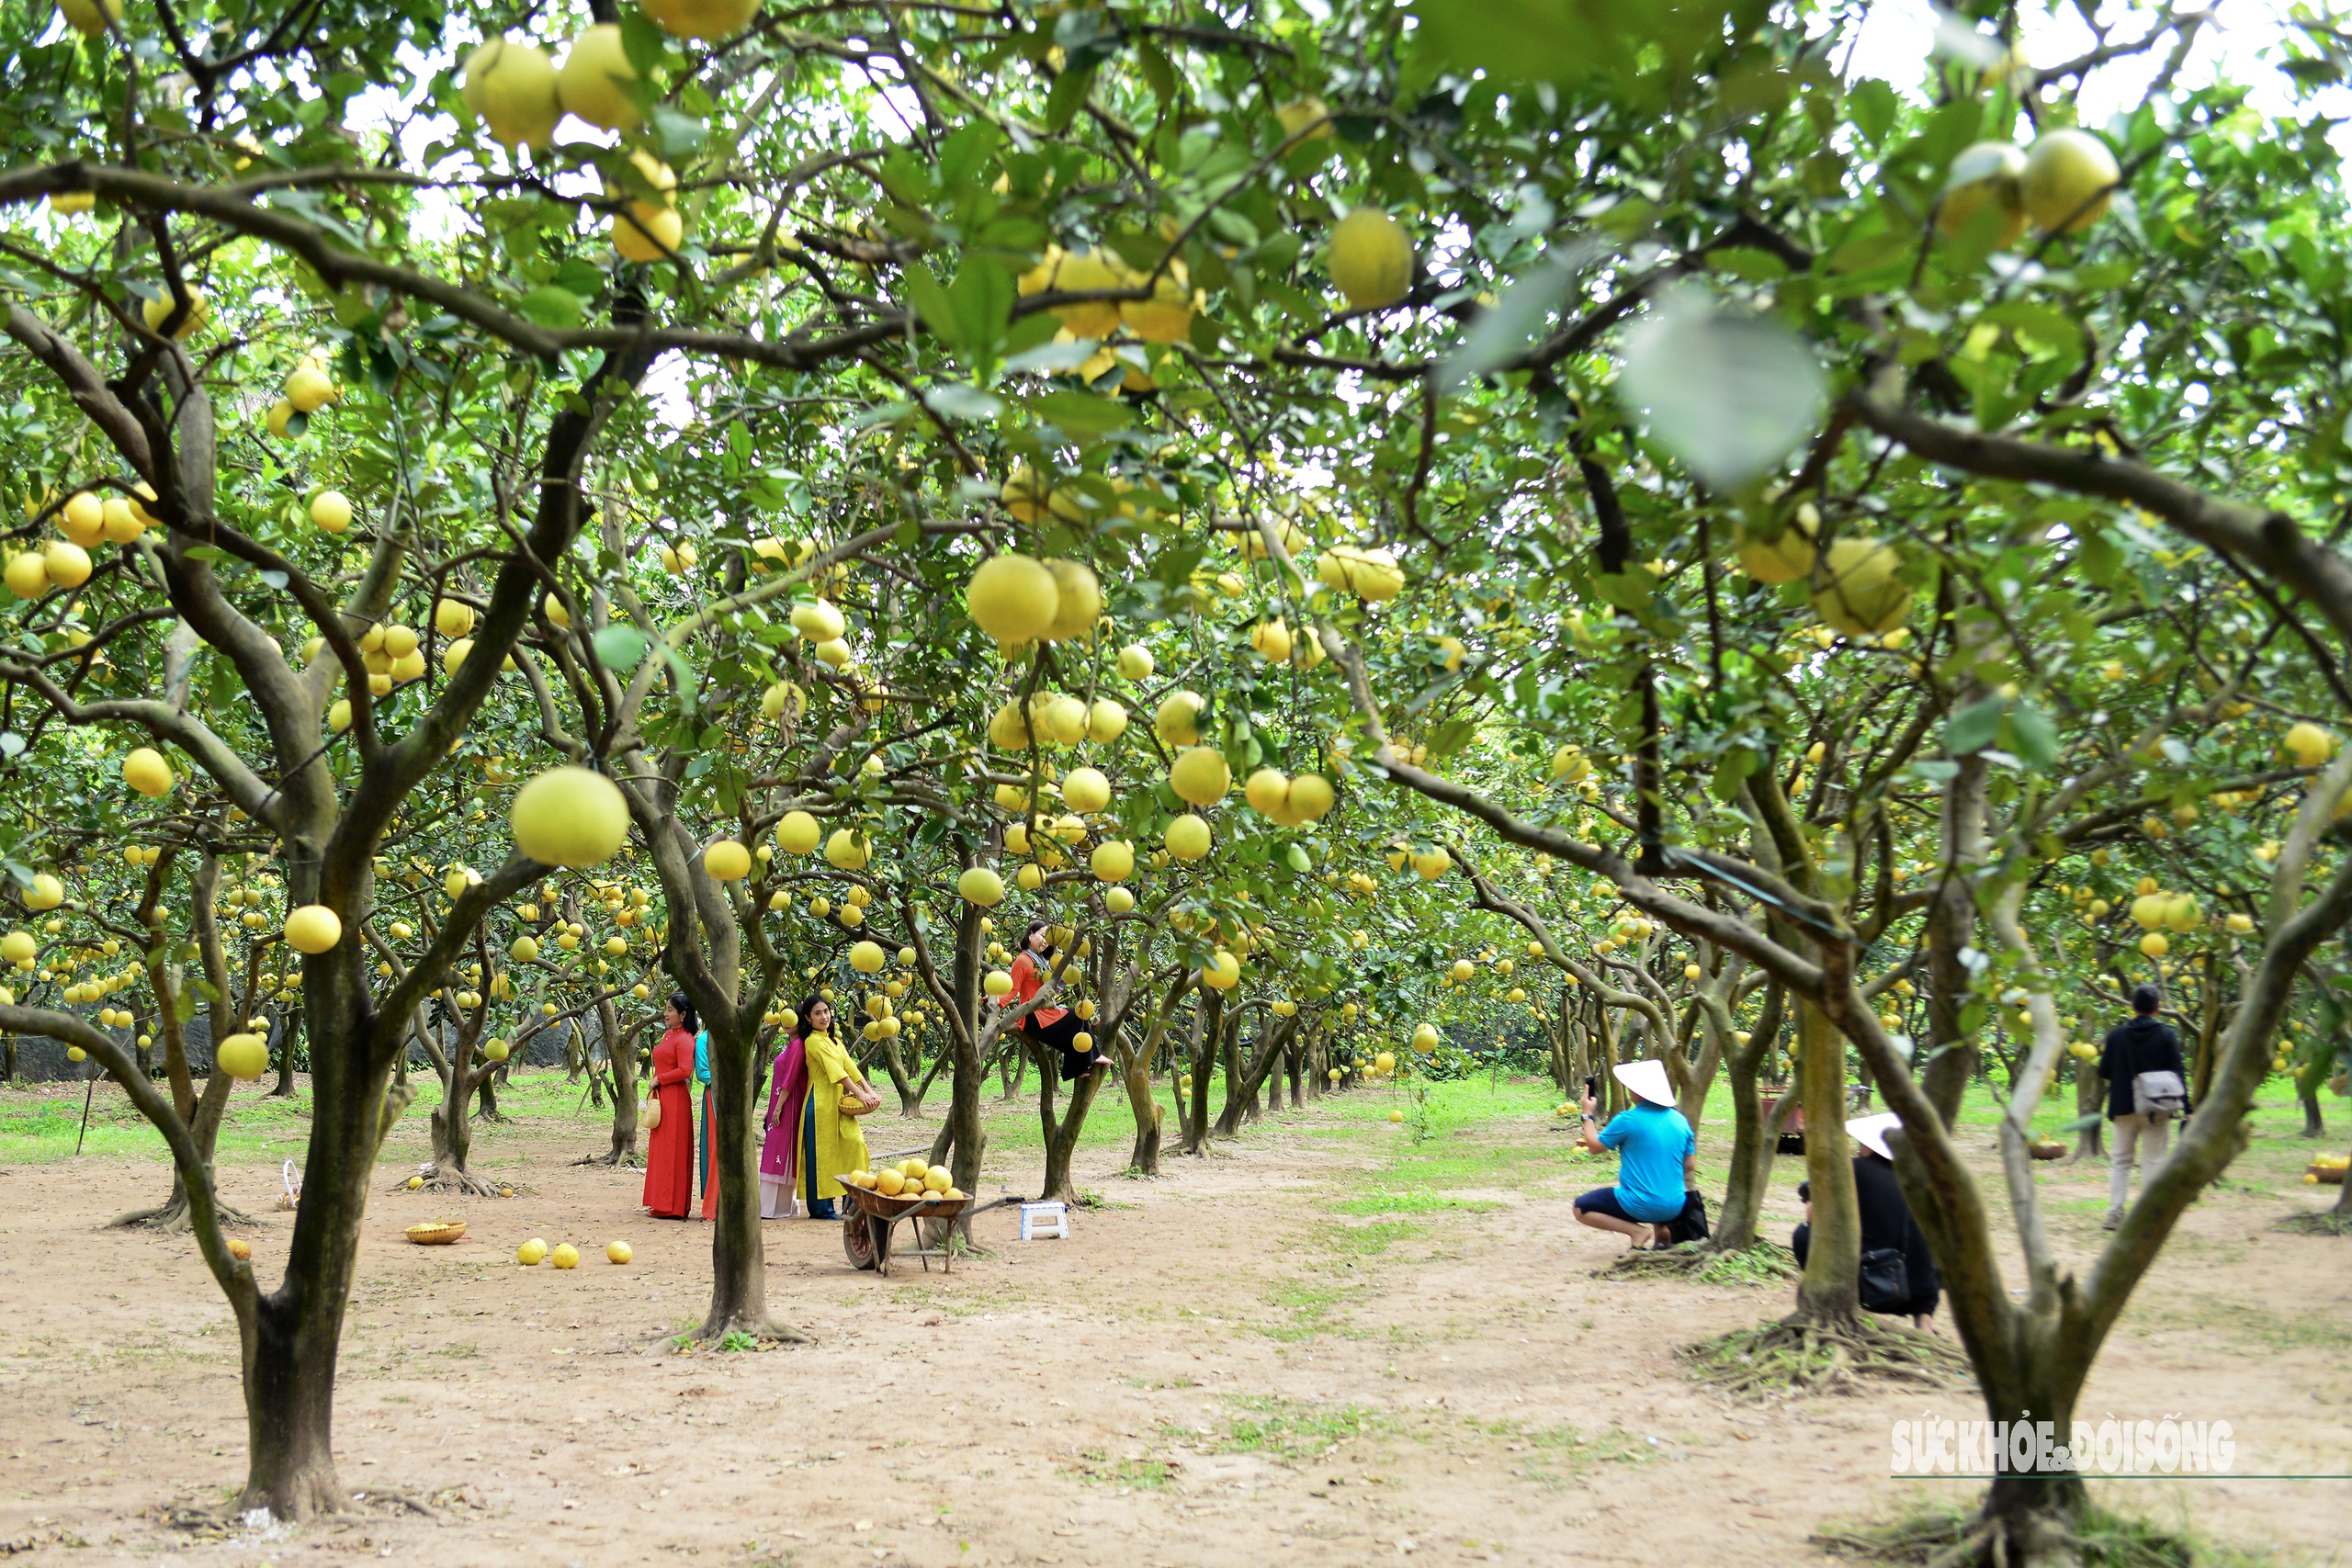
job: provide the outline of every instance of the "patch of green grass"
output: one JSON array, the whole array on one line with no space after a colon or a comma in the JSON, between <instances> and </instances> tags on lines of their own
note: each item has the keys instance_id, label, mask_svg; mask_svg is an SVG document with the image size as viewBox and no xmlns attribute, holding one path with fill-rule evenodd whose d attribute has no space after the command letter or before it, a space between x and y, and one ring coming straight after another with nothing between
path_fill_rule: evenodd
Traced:
<instances>
[{"instance_id":1,"label":"patch of green grass","mask_svg":"<svg viewBox=\"0 0 2352 1568\"><path fill-rule=\"evenodd\" d=\"M1280 1342L1297 1342L1329 1333L1341 1332L1343 1326L1334 1321L1334 1314L1354 1291L1354 1286L1294 1282L1278 1286L1263 1298L1277 1315L1273 1322L1261 1325L1259 1331Z\"/></svg>"},{"instance_id":2,"label":"patch of green grass","mask_svg":"<svg viewBox=\"0 0 2352 1568\"><path fill-rule=\"evenodd\" d=\"M1393 1243L1422 1235L1420 1226L1408 1219L1377 1220L1367 1224L1333 1224L1317 1226L1309 1246L1324 1256L1340 1254L1365 1257L1385 1253Z\"/></svg>"},{"instance_id":3,"label":"patch of green grass","mask_svg":"<svg viewBox=\"0 0 2352 1568\"><path fill-rule=\"evenodd\" d=\"M1157 1490L1166 1486L1173 1474L1170 1464L1164 1461L1128 1458L1110 1459L1105 1450L1097 1448L1079 1450L1077 1464L1062 1468L1062 1473L1070 1474L1090 1484L1111 1485L1137 1490Z\"/></svg>"},{"instance_id":4,"label":"patch of green grass","mask_svg":"<svg viewBox=\"0 0 2352 1568\"><path fill-rule=\"evenodd\" d=\"M1282 1463L1295 1463L1328 1453L1346 1440L1385 1428L1390 1424L1375 1411L1357 1405L1330 1406L1272 1396L1229 1396L1227 1403L1234 1412L1212 1439L1216 1452L1257 1453ZM1168 1427L1170 1436L1183 1437L1183 1428Z\"/></svg>"},{"instance_id":5,"label":"patch of green grass","mask_svg":"<svg viewBox=\"0 0 2352 1568\"><path fill-rule=\"evenodd\" d=\"M1346 1200L1327 1205L1333 1213L1355 1216L1435 1213L1449 1211L1479 1213L1497 1212L1505 1206L1498 1202L1454 1198L1424 1190L1385 1192Z\"/></svg>"}]
</instances>

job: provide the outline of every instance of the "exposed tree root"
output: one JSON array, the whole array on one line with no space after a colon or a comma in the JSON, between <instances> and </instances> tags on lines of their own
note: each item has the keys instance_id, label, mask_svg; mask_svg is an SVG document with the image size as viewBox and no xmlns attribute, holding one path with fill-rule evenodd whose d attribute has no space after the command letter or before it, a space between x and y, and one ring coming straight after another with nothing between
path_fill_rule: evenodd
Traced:
<instances>
[{"instance_id":1,"label":"exposed tree root","mask_svg":"<svg viewBox=\"0 0 2352 1568\"><path fill-rule=\"evenodd\" d=\"M633 1149L627 1151L613 1151L593 1152L571 1162L573 1167L602 1167L613 1168L641 1168L644 1163L642 1156Z\"/></svg>"},{"instance_id":2,"label":"exposed tree root","mask_svg":"<svg viewBox=\"0 0 2352 1568\"><path fill-rule=\"evenodd\" d=\"M1760 1240L1751 1248L1732 1252L1722 1251L1707 1242L1689 1242L1661 1250L1626 1251L1598 1273L1640 1279L1665 1278L1723 1285L1780 1286L1798 1278L1802 1272L1790 1250L1775 1243Z\"/></svg>"},{"instance_id":3,"label":"exposed tree root","mask_svg":"<svg viewBox=\"0 0 2352 1568\"><path fill-rule=\"evenodd\" d=\"M189 1208L184 1197L175 1197L161 1206L125 1213L111 1219L102 1228L138 1228L160 1235L186 1234L193 1229ZM221 1228L258 1228L260 1222L243 1212L224 1205L219 1211Z\"/></svg>"},{"instance_id":4,"label":"exposed tree root","mask_svg":"<svg viewBox=\"0 0 2352 1568\"><path fill-rule=\"evenodd\" d=\"M698 1327L682 1334L671 1334L662 1337L673 1342L686 1338L702 1352L770 1349L781 1345L802 1345L813 1343L812 1337L793 1326L770 1319L752 1326L736 1318L725 1322L707 1321Z\"/></svg>"},{"instance_id":5,"label":"exposed tree root","mask_svg":"<svg viewBox=\"0 0 2352 1568\"><path fill-rule=\"evenodd\" d=\"M1765 1399L1833 1392L1860 1392L1870 1383L1943 1387L1970 1376L1964 1355L1949 1340L1863 1318L1843 1325L1792 1319L1736 1331L1679 1350L1698 1381L1736 1398Z\"/></svg>"},{"instance_id":6,"label":"exposed tree root","mask_svg":"<svg viewBox=\"0 0 2352 1568\"><path fill-rule=\"evenodd\" d=\"M2055 1510L1992 1519L1976 1510L1935 1509L1891 1521L1825 1530L1811 1539L1827 1555L1926 1568L2220 1568L2250 1561L2231 1551L2086 1506L2070 1519Z\"/></svg>"},{"instance_id":7,"label":"exposed tree root","mask_svg":"<svg viewBox=\"0 0 2352 1568\"><path fill-rule=\"evenodd\" d=\"M490 1180L461 1169L431 1167L420 1169L415 1175L423 1178L422 1187L411 1188L408 1184L413 1178L401 1178L386 1191L426 1191L492 1198L515 1196L522 1190L511 1183Z\"/></svg>"},{"instance_id":8,"label":"exposed tree root","mask_svg":"<svg viewBox=\"0 0 2352 1568\"><path fill-rule=\"evenodd\" d=\"M2323 1236L2339 1236L2352 1235L2352 1216L2331 1210L2295 1214L2281 1221L2278 1228L2291 1233Z\"/></svg>"}]
</instances>

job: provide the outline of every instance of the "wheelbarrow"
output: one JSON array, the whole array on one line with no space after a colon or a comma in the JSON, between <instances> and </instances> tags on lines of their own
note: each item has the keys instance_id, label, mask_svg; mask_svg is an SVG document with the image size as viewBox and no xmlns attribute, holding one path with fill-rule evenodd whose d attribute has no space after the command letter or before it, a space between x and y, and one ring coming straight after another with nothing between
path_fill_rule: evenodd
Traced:
<instances>
[{"instance_id":1,"label":"wheelbarrow","mask_svg":"<svg viewBox=\"0 0 2352 1568\"><path fill-rule=\"evenodd\" d=\"M931 1258L939 1258L944 1271L951 1271L952 1253L946 1242L961 1225L950 1225L939 1247L894 1249L894 1233L899 1222L910 1220L964 1221L989 1210L1021 1201L1011 1195L982 1202L967 1196L952 1200L935 1196L888 1196L868 1189L842 1186L844 1251L851 1265L862 1270L871 1269L888 1278L893 1256L917 1256L928 1272Z\"/></svg>"}]
</instances>

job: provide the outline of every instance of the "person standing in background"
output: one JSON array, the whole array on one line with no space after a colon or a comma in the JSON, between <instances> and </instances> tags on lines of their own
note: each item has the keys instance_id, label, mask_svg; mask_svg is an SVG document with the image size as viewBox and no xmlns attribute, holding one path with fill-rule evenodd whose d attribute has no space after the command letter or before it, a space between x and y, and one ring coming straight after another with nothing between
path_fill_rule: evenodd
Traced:
<instances>
[{"instance_id":1,"label":"person standing in background","mask_svg":"<svg viewBox=\"0 0 2352 1568\"><path fill-rule=\"evenodd\" d=\"M797 1029L775 1061L769 1105L766 1113L761 1168L762 1219L798 1217L802 1212L795 1193L796 1175L802 1162L804 1140L808 1133L808 1078L805 1034ZM808 1032L830 1027L831 1006L820 997L808 999L800 1015Z\"/></svg>"},{"instance_id":2,"label":"person standing in background","mask_svg":"<svg viewBox=\"0 0 2352 1568\"><path fill-rule=\"evenodd\" d=\"M687 1218L693 1201L695 1139L692 1100L688 1084L694 1070L694 1032L698 1028L697 1015L683 995L673 995L664 1015L665 1031L653 1054L650 1095L659 1115L649 1139L642 1201L654 1218Z\"/></svg>"},{"instance_id":3,"label":"person standing in background","mask_svg":"<svg viewBox=\"0 0 2352 1568\"><path fill-rule=\"evenodd\" d=\"M707 1030L697 1032L694 1043L695 1077L700 1087L701 1114L698 1172L702 1195L700 1217L707 1221L715 1217L719 1182L714 1151L716 1133Z\"/></svg>"},{"instance_id":4,"label":"person standing in background","mask_svg":"<svg viewBox=\"0 0 2352 1568\"><path fill-rule=\"evenodd\" d=\"M870 1157L857 1117L880 1107L880 1097L865 1080L848 1054L827 1029L817 1029L813 1022L804 1040L808 1091L807 1099L809 1131L797 1186L805 1208L813 1219L837 1219L835 1201L842 1192L840 1176L865 1168ZM812 1014L824 1004L811 1003ZM830 1026L830 1010L823 1016Z\"/></svg>"},{"instance_id":5,"label":"person standing in background","mask_svg":"<svg viewBox=\"0 0 2352 1568\"><path fill-rule=\"evenodd\" d=\"M2143 1137L2147 1146L2142 1185L2160 1168L2166 1154L2169 1121L2174 1114L2187 1113L2185 1066L2177 1033L2156 1016L2162 1000L2157 986L2142 983L2131 994L2135 1017L2108 1032L2103 1042L2098 1069L2109 1087L2109 1115L2114 1129L2109 1210L2102 1229L2115 1231L2124 1218L2132 1166Z\"/></svg>"}]
</instances>

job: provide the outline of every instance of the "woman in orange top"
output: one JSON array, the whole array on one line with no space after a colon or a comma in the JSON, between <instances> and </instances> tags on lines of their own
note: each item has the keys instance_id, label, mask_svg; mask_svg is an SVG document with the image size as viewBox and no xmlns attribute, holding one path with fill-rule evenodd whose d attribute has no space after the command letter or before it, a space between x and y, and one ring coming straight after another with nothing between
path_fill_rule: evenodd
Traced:
<instances>
[{"instance_id":1,"label":"woman in orange top","mask_svg":"<svg viewBox=\"0 0 2352 1568\"><path fill-rule=\"evenodd\" d=\"M1098 1053L1091 1058L1074 1043L1081 1024L1067 1009L1049 1006L1035 1009L1023 1020L1019 1030L1031 1040L1055 1047L1061 1055L1060 1076L1065 1082L1082 1077L1092 1067L1111 1066L1109 1055ZM1021 951L1010 972L1013 990L998 1005L1013 1007L1034 998L1046 981L1054 956L1048 922L1035 920L1024 931Z\"/></svg>"},{"instance_id":2,"label":"woman in orange top","mask_svg":"<svg viewBox=\"0 0 2352 1568\"><path fill-rule=\"evenodd\" d=\"M699 1024L693 1008L683 995L673 995L664 1015L665 1032L653 1054L653 1091L662 1114L650 1137L642 1201L653 1217L686 1219L692 1203L695 1163L694 1118L688 1084L694 1075L694 1037Z\"/></svg>"}]
</instances>

